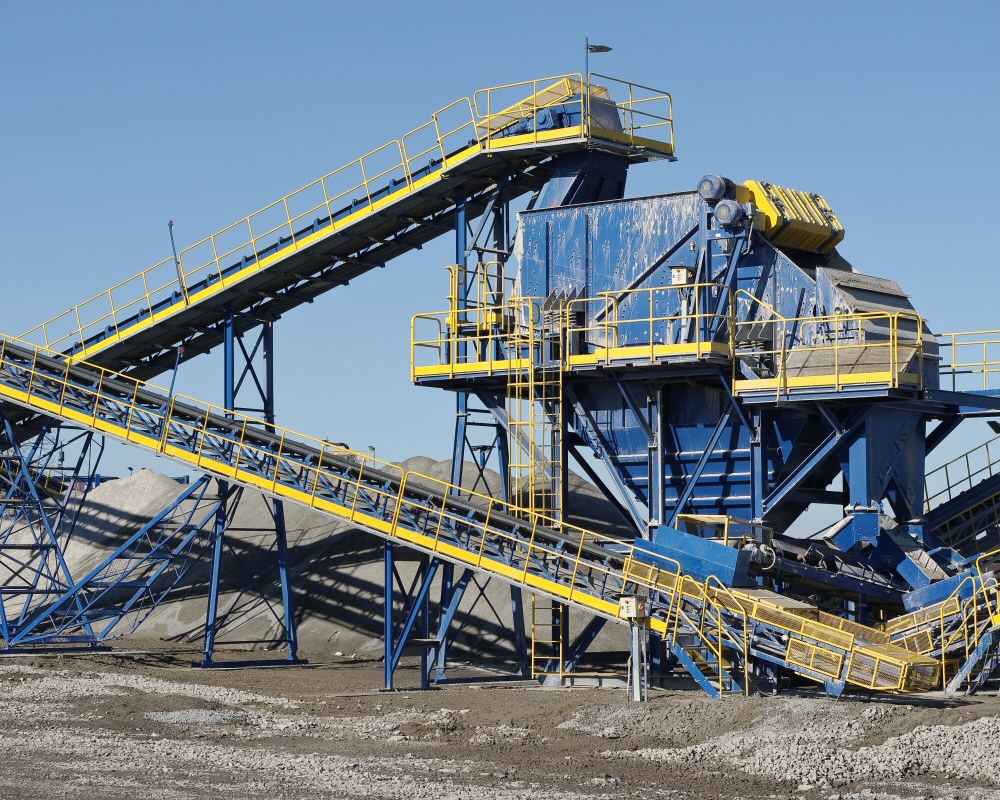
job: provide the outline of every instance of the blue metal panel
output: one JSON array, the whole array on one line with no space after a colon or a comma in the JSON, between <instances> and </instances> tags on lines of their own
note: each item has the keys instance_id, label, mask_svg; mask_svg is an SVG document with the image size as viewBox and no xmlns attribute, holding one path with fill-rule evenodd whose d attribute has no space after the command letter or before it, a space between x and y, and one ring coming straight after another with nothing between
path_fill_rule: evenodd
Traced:
<instances>
[{"instance_id":1,"label":"blue metal panel","mask_svg":"<svg viewBox=\"0 0 1000 800\"><path fill-rule=\"evenodd\" d=\"M903 597L904 608L909 612L939 603L949 598L954 591L968 578L973 576L973 570L968 570L946 579L907 593ZM959 596L963 602L971 598L973 591L973 582L968 580L959 592Z\"/></svg>"},{"instance_id":2,"label":"blue metal panel","mask_svg":"<svg viewBox=\"0 0 1000 800\"><path fill-rule=\"evenodd\" d=\"M702 204L697 194L689 192L662 196L525 212L521 214L521 276L524 295L545 297L558 287L594 298L602 292L618 292L630 288L670 285L670 266L695 267L696 253L686 246L698 228ZM553 280L558 274L560 283L557 287ZM587 265L585 274L581 269L581 264ZM581 254L570 259L574 251Z\"/></svg>"},{"instance_id":3,"label":"blue metal panel","mask_svg":"<svg viewBox=\"0 0 1000 800\"><path fill-rule=\"evenodd\" d=\"M851 552L860 544L865 543L873 545L877 543L880 529L879 524L879 516L877 506L875 510L861 509L851 517L845 526L836 532L832 540L839 549L845 552Z\"/></svg>"},{"instance_id":4,"label":"blue metal panel","mask_svg":"<svg viewBox=\"0 0 1000 800\"><path fill-rule=\"evenodd\" d=\"M757 586L756 581L749 577L748 572L750 564L751 554L748 550L738 550L719 542L702 538L662 525L657 530L652 541L635 539L635 556L670 571L677 569L672 561L679 562L683 573L703 581L711 577L716 578L728 586L743 587Z\"/></svg>"}]
</instances>

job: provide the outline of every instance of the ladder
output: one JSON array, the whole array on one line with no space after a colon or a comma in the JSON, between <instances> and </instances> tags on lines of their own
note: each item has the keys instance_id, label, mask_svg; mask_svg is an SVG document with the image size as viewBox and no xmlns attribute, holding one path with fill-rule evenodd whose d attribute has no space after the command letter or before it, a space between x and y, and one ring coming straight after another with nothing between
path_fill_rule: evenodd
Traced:
<instances>
[{"instance_id":1,"label":"ladder","mask_svg":"<svg viewBox=\"0 0 1000 800\"><path fill-rule=\"evenodd\" d=\"M563 400L562 396L564 319L565 312L562 303L546 301L540 309L533 303L522 303L522 317L511 332L508 348L514 364L527 362L524 367L511 369L508 382L508 406L510 445L509 483L513 504L525 510L529 521L536 523L542 519L562 520L564 497ZM555 677L561 685L568 651L569 608L558 602L543 600L532 594L531 661L532 676L538 678Z\"/></svg>"},{"instance_id":2,"label":"ladder","mask_svg":"<svg viewBox=\"0 0 1000 800\"><path fill-rule=\"evenodd\" d=\"M569 648L568 643L568 629L569 615L567 606L543 596L541 597L533 593L531 601L531 677L544 680L550 678L554 679L561 685L564 674L564 667Z\"/></svg>"},{"instance_id":3,"label":"ladder","mask_svg":"<svg viewBox=\"0 0 1000 800\"><path fill-rule=\"evenodd\" d=\"M509 474L513 504L527 511L533 522L542 517L562 519L564 486L563 362L564 309L560 308L539 310L535 304L523 303L522 318L510 333L508 349L512 354L507 396L510 434L510 461ZM525 361L529 363L523 368L516 367Z\"/></svg>"}]
</instances>

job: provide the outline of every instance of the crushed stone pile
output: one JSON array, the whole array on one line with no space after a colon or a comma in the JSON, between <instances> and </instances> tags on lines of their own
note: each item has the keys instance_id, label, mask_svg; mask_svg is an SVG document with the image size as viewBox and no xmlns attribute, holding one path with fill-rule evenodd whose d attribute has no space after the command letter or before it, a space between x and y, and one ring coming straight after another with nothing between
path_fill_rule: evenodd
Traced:
<instances>
[{"instance_id":1,"label":"crushed stone pile","mask_svg":"<svg viewBox=\"0 0 1000 800\"><path fill-rule=\"evenodd\" d=\"M305 652L377 657L383 649L383 541L345 521L287 502L284 509L300 647ZM282 647L283 631L271 501L258 493L243 491L226 537L220 605L224 625L217 642L250 649ZM83 503L75 532L65 554L73 578L83 577L145 523L173 501L187 488L165 475L145 469L132 476L105 482L91 491ZM455 656L477 658L512 658L512 601L507 583L475 574L463 598L451 642ZM135 636L183 643L198 642L203 638L209 577L208 524L198 542L199 558L187 572L182 583L138 629ZM627 523L597 488L574 474L568 480L567 521L604 535L627 539L633 536ZM399 464L407 471L448 482L452 463L416 456ZM473 464L463 470L463 488L481 495L499 491L500 476L490 470L482 478ZM620 650L626 647L627 633L609 625L593 650ZM397 567L408 587L419 563L413 551L396 548ZM204 520L218 497L218 486L212 483L193 519ZM589 620L581 613L571 618L571 634L582 628ZM530 625L530 597L524 596L526 623ZM405 610L401 599L397 601L397 617L402 620ZM130 623L124 620L115 632L126 633ZM191 511L196 502L188 499L182 509ZM439 597L439 587L432 587L432 598Z\"/></svg>"}]
</instances>

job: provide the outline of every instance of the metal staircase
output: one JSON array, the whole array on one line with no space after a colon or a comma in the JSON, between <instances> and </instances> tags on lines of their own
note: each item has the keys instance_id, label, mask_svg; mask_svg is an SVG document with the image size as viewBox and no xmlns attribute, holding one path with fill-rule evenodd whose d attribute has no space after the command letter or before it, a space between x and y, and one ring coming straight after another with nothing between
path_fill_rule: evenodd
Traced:
<instances>
[{"instance_id":1,"label":"metal staircase","mask_svg":"<svg viewBox=\"0 0 1000 800\"><path fill-rule=\"evenodd\" d=\"M692 599L682 603L678 613L685 621L669 646L672 653L707 694L714 699L718 699L726 693L733 692L742 693L749 690L749 686L738 684L733 675L738 670L746 676L747 639L744 635L735 633L728 625L721 608L703 598L700 602Z\"/></svg>"},{"instance_id":2,"label":"metal staircase","mask_svg":"<svg viewBox=\"0 0 1000 800\"><path fill-rule=\"evenodd\" d=\"M983 684L990 679L1000 664L1000 629L991 626L980 638L979 643L959 670L946 686L946 692L952 694L962 691L968 695L976 693Z\"/></svg>"},{"instance_id":3,"label":"metal staircase","mask_svg":"<svg viewBox=\"0 0 1000 800\"><path fill-rule=\"evenodd\" d=\"M994 572L984 568L984 564L993 562L1000 553L994 552L980 556L973 570L962 579L946 599L890 621L885 627L885 632L891 642L923 655L937 659L941 665L942 685L947 694L962 691L971 695L990 678L1000 664L1000 611L997 580Z\"/></svg>"}]
</instances>

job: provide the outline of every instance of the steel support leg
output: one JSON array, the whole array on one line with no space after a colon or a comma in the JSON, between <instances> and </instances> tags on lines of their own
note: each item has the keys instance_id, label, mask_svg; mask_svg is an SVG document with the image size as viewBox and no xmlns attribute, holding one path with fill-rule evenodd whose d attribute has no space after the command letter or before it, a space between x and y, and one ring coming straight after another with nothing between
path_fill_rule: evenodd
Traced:
<instances>
[{"instance_id":1,"label":"steel support leg","mask_svg":"<svg viewBox=\"0 0 1000 800\"><path fill-rule=\"evenodd\" d=\"M288 653L288 660L292 662L298 661L297 646L297 632L292 591L285 519L282 500L272 500L272 512L275 528L275 535L282 600L284 631ZM264 370L264 414L265 422L272 427L275 423L274 338L273 322L269 321L264 324L262 335Z\"/></svg>"},{"instance_id":2,"label":"steel support leg","mask_svg":"<svg viewBox=\"0 0 1000 800\"><path fill-rule=\"evenodd\" d=\"M764 498L767 491L765 454L764 443L764 412L756 409L752 414L750 435L751 471L752 516L754 522L763 523L764 509Z\"/></svg>"},{"instance_id":3,"label":"steel support leg","mask_svg":"<svg viewBox=\"0 0 1000 800\"><path fill-rule=\"evenodd\" d=\"M228 483L219 480L218 485L219 490L220 506L217 510L212 542L212 557L209 580L202 666L207 667L212 665L214 648L217 630L219 590L221 571L221 565L227 517L227 509Z\"/></svg>"},{"instance_id":4,"label":"steel support leg","mask_svg":"<svg viewBox=\"0 0 1000 800\"><path fill-rule=\"evenodd\" d=\"M644 626L632 622L630 626L630 644L629 673L630 699L635 702L641 702L644 698L644 664L643 651L645 635Z\"/></svg>"},{"instance_id":5,"label":"steel support leg","mask_svg":"<svg viewBox=\"0 0 1000 800\"><path fill-rule=\"evenodd\" d=\"M427 644L430 637L430 584L433 580L435 570L440 562L427 556L422 563L420 569L422 586L415 604L418 611L417 627L421 641L421 688L425 689L429 688L429 677L430 655ZM400 642L400 651L405 646L405 640Z\"/></svg>"},{"instance_id":6,"label":"steel support leg","mask_svg":"<svg viewBox=\"0 0 1000 800\"><path fill-rule=\"evenodd\" d=\"M227 482L219 480L218 484L220 504L217 514L213 535L212 558L209 581L202 666L210 666L213 662L213 657L218 621L218 606L221 572L221 565L228 514L229 487ZM227 417L232 418L235 405L236 382L235 369L235 317L231 304L227 304L223 324L223 402Z\"/></svg>"},{"instance_id":7,"label":"steel support leg","mask_svg":"<svg viewBox=\"0 0 1000 800\"><path fill-rule=\"evenodd\" d=\"M393 552L394 544L390 541L386 541L384 547L384 690L393 690L393 677L394 673L393 656L394 625L393 616L393 605L394 573Z\"/></svg>"},{"instance_id":8,"label":"steel support leg","mask_svg":"<svg viewBox=\"0 0 1000 800\"><path fill-rule=\"evenodd\" d=\"M289 570L289 558L283 506L282 501L273 500L272 509L275 525L276 546L282 599L284 631L288 653L287 660L293 662L298 661L297 644L297 630L295 618Z\"/></svg>"},{"instance_id":9,"label":"steel support leg","mask_svg":"<svg viewBox=\"0 0 1000 800\"><path fill-rule=\"evenodd\" d=\"M387 542L385 546L385 674L384 689L393 689L393 675L413 631L417 630L421 655L421 688L429 688L430 653L436 646L430 639L430 590L441 562L433 557L422 559L414 580L408 593L409 609L397 639L393 618L393 593L394 581L398 579L398 573L395 569L392 542Z\"/></svg>"},{"instance_id":10,"label":"steel support leg","mask_svg":"<svg viewBox=\"0 0 1000 800\"><path fill-rule=\"evenodd\" d=\"M648 403L648 412L652 437L648 450L648 472L649 477L648 492L648 511L647 538L653 539L658 528L665 520L663 435L663 398L664 392L662 384L651 391L651 396Z\"/></svg>"},{"instance_id":11,"label":"steel support leg","mask_svg":"<svg viewBox=\"0 0 1000 800\"><path fill-rule=\"evenodd\" d=\"M237 319L231 306L227 306L223 324L223 404L231 418L236 410L253 412L262 415L266 427L271 428L275 422L275 396L273 322L265 321L255 344L249 350L236 330ZM213 535L212 562L209 584L203 666L210 666L217 635L224 621L219 621L219 601L222 557L225 546L225 532L234 512L236 497L226 481L219 481L220 505ZM282 621L289 662L299 663L296 624L290 570L290 562L283 503L271 499L270 504L275 530L275 546L283 614ZM251 386L261 405L238 406L238 399ZM259 354L262 359L262 370L254 365ZM241 354L242 360L238 368L237 359Z\"/></svg>"}]
</instances>

